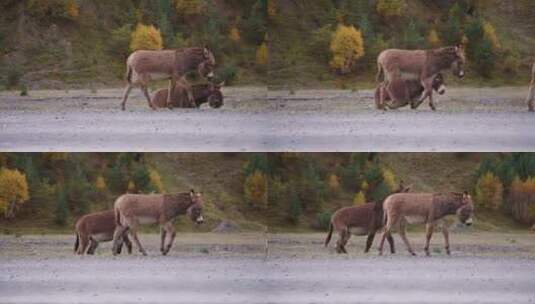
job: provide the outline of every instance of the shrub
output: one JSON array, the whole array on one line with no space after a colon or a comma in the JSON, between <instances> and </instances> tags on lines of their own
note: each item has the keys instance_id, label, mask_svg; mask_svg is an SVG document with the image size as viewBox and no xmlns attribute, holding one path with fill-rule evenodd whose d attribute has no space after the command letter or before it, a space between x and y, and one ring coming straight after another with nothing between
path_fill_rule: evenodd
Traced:
<instances>
[{"instance_id":1,"label":"shrub","mask_svg":"<svg viewBox=\"0 0 535 304\"><path fill-rule=\"evenodd\" d=\"M63 226L67 223L69 216L70 213L66 194L63 188L58 191L58 196L56 202L55 218L54 220L56 224Z\"/></svg>"},{"instance_id":2,"label":"shrub","mask_svg":"<svg viewBox=\"0 0 535 304\"><path fill-rule=\"evenodd\" d=\"M152 25L148 25L138 24L134 32L132 32L130 46L130 51L143 50L159 50L163 48L163 42L161 34L159 30Z\"/></svg>"},{"instance_id":3,"label":"shrub","mask_svg":"<svg viewBox=\"0 0 535 304\"><path fill-rule=\"evenodd\" d=\"M95 182L95 189L100 192L104 192L107 190L107 186L104 178L102 175L98 175Z\"/></svg>"},{"instance_id":4,"label":"shrub","mask_svg":"<svg viewBox=\"0 0 535 304\"><path fill-rule=\"evenodd\" d=\"M261 208L267 208L268 193L268 189L267 178L262 172L257 170L252 174L247 177L244 184L244 193L245 199L250 205Z\"/></svg>"},{"instance_id":5,"label":"shrub","mask_svg":"<svg viewBox=\"0 0 535 304\"><path fill-rule=\"evenodd\" d=\"M238 69L235 65L231 64L226 64L222 69L220 73L218 73L218 74L221 79L221 80L225 82L225 86L229 85L227 86L233 85L238 75Z\"/></svg>"},{"instance_id":6,"label":"shrub","mask_svg":"<svg viewBox=\"0 0 535 304\"><path fill-rule=\"evenodd\" d=\"M7 74L7 78L6 87L9 89L15 88L19 86L20 80L22 76L22 73L18 67L13 66L8 69Z\"/></svg>"},{"instance_id":7,"label":"shrub","mask_svg":"<svg viewBox=\"0 0 535 304\"><path fill-rule=\"evenodd\" d=\"M15 169L12 170L4 168L0 168L0 211L4 213L5 218L10 219L14 218L16 213L22 204L29 200L29 195L28 184L26 179L26 175Z\"/></svg>"},{"instance_id":8,"label":"shrub","mask_svg":"<svg viewBox=\"0 0 535 304\"><path fill-rule=\"evenodd\" d=\"M158 172L154 169L149 169L149 174L150 182L152 187L157 193L161 193L165 192L165 190L163 184L161 180L161 177Z\"/></svg>"},{"instance_id":9,"label":"shrub","mask_svg":"<svg viewBox=\"0 0 535 304\"><path fill-rule=\"evenodd\" d=\"M353 69L358 59L364 56L364 43L361 32L355 29L355 27L351 26L338 25L337 29L333 35L331 40L330 47L332 58L330 62L330 67L342 74L347 74Z\"/></svg>"},{"instance_id":10,"label":"shrub","mask_svg":"<svg viewBox=\"0 0 535 304\"><path fill-rule=\"evenodd\" d=\"M238 28L236 26L232 26L229 32L229 39L234 42L237 43L241 40L240 32Z\"/></svg>"},{"instance_id":11,"label":"shrub","mask_svg":"<svg viewBox=\"0 0 535 304\"><path fill-rule=\"evenodd\" d=\"M480 177L476 185L474 198L476 203L480 206L491 209L497 210L502 206L503 200L503 186L500 180L493 173L489 171Z\"/></svg>"},{"instance_id":12,"label":"shrub","mask_svg":"<svg viewBox=\"0 0 535 304\"><path fill-rule=\"evenodd\" d=\"M372 190L370 195L370 199L374 201L379 202L383 201L387 196L391 194L391 191L387 185L384 181L382 181Z\"/></svg>"},{"instance_id":13,"label":"shrub","mask_svg":"<svg viewBox=\"0 0 535 304\"><path fill-rule=\"evenodd\" d=\"M327 231L329 228L330 222L332 214L331 212L323 212L316 214L317 229L318 228L325 231Z\"/></svg>"},{"instance_id":14,"label":"shrub","mask_svg":"<svg viewBox=\"0 0 535 304\"><path fill-rule=\"evenodd\" d=\"M300 217L302 213L302 204L297 193L293 192L290 199L289 206L288 214L289 218L289 221L294 224L298 224L299 222Z\"/></svg>"},{"instance_id":15,"label":"shrub","mask_svg":"<svg viewBox=\"0 0 535 304\"><path fill-rule=\"evenodd\" d=\"M530 177L523 181L517 176L512 183L509 197L508 201L510 205L512 214L514 219L522 223L526 224L530 224L535 222L535 177Z\"/></svg>"},{"instance_id":16,"label":"shrub","mask_svg":"<svg viewBox=\"0 0 535 304\"><path fill-rule=\"evenodd\" d=\"M483 23L483 27L484 35L491 43L494 51L498 51L501 47L501 43L500 43L496 33L495 29L491 23L487 21Z\"/></svg>"}]
</instances>

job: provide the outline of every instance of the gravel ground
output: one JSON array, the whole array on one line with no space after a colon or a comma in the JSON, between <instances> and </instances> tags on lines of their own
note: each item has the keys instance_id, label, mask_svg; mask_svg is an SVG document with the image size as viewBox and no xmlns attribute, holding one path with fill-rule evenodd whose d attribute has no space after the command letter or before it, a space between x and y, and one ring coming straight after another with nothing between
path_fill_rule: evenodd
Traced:
<instances>
[{"instance_id":1,"label":"gravel ground","mask_svg":"<svg viewBox=\"0 0 535 304\"><path fill-rule=\"evenodd\" d=\"M92 93L86 90L69 91L32 91L30 97L18 97L12 92L0 92L0 149L4 151L230 151L385 151L403 152L408 151L535 151L535 115L528 113L524 101L526 88L505 87L484 89L468 88L452 88L438 103L438 111L432 112L424 103L417 112L407 108L385 112L374 110L371 90L356 91L332 90L269 91L264 88L244 87L224 88L225 104L222 109L183 109L151 111L139 91L131 95L125 112L118 110L122 89L108 89Z\"/></svg>"},{"instance_id":2,"label":"gravel ground","mask_svg":"<svg viewBox=\"0 0 535 304\"><path fill-rule=\"evenodd\" d=\"M448 257L435 250L432 257L410 257L403 253L379 257L375 254L365 255L361 253L363 238L354 238L348 246L349 255L334 255L332 248L322 248L323 234L270 234L270 252L265 256L263 234L180 234L170 256L162 257L157 254L158 235L141 235L141 240L149 250L149 258L138 255L112 257L109 253L109 243L99 248L97 256L71 256L72 236L0 236L0 303L268 303L535 303L535 255L533 235L524 234L474 233L452 234L453 255ZM422 234L410 233L411 240L419 247ZM436 240L432 243L438 247L441 243Z\"/></svg>"}]
</instances>

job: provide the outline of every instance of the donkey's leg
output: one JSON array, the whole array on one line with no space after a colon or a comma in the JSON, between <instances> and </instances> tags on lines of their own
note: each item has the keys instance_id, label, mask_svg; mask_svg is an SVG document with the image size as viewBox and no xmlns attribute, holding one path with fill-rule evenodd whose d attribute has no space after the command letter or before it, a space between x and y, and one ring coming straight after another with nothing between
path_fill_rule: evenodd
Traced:
<instances>
[{"instance_id":1,"label":"donkey's leg","mask_svg":"<svg viewBox=\"0 0 535 304\"><path fill-rule=\"evenodd\" d=\"M442 232L444 236L445 245L445 249L448 256L449 255L451 254L450 250L449 241L449 235L448 226L446 221L443 221L442 226Z\"/></svg>"},{"instance_id":2,"label":"donkey's leg","mask_svg":"<svg viewBox=\"0 0 535 304\"><path fill-rule=\"evenodd\" d=\"M407 248L407 249L411 255L416 256L410 244L406 235L406 225L405 220L401 220L400 223L399 233Z\"/></svg>"},{"instance_id":3,"label":"donkey's leg","mask_svg":"<svg viewBox=\"0 0 535 304\"><path fill-rule=\"evenodd\" d=\"M176 85L176 77L173 75L172 75L168 85L168 91L166 103L167 108L171 109L173 108L173 104L172 99L173 95Z\"/></svg>"},{"instance_id":4,"label":"donkey's leg","mask_svg":"<svg viewBox=\"0 0 535 304\"><path fill-rule=\"evenodd\" d=\"M129 83L126 88L124 92L123 98L121 104L121 108L124 112L125 108L126 102L128 98L129 94L133 87L132 84Z\"/></svg>"},{"instance_id":5,"label":"donkey's leg","mask_svg":"<svg viewBox=\"0 0 535 304\"><path fill-rule=\"evenodd\" d=\"M393 216L388 215L387 218L386 223L383 229L383 231L378 249L379 253L379 255L382 255L383 253L384 243L386 238L389 237L391 238L391 230L393 226L394 223Z\"/></svg>"},{"instance_id":6,"label":"donkey's leg","mask_svg":"<svg viewBox=\"0 0 535 304\"><path fill-rule=\"evenodd\" d=\"M135 224L130 227L129 232L133 239L140 252L145 256L147 256L147 252L146 251L141 244L138 237L137 232L137 224Z\"/></svg>"},{"instance_id":7,"label":"donkey's leg","mask_svg":"<svg viewBox=\"0 0 535 304\"><path fill-rule=\"evenodd\" d=\"M82 234L81 237L81 243L80 245L78 254L83 255L85 254L89 245L90 241L90 239L88 235Z\"/></svg>"},{"instance_id":8,"label":"donkey's leg","mask_svg":"<svg viewBox=\"0 0 535 304\"><path fill-rule=\"evenodd\" d=\"M424 249L427 256L430 256L429 247L431 238L433 233L434 227L434 223L426 223L426 241Z\"/></svg>"},{"instance_id":9,"label":"donkey's leg","mask_svg":"<svg viewBox=\"0 0 535 304\"><path fill-rule=\"evenodd\" d=\"M350 233L348 228L346 228L345 230L344 228L343 236L341 242L341 249L344 254L347 254L347 250L345 249L345 245L346 245L351 236L351 233Z\"/></svg>"},{"instance_id":10,"label":"donkey's leg","mask_svg":"<svg viewBox=\"0 0 535 304\"><path fill-rule=\"evenodd\" d=\"M164 244L165 245L166 232L167 232L164 226L162 225L161 224L160 229L161 243L160 250L163 255L165 250Z\"/></svg>"},{"instance_id":11,"label":"donkey's leg","mask_svg":"<svg viewBox=\"0 0 535 304\"><path fill-rule=\"evenodd\" d=\"M142 91L147 100L149 107L153 110L157 109L152 105L149 92L148 93L148 89L147 85L143 85L141 88Z\"/></svg>"},{"instance_id":12,"label":"donkey's leg","mask_svg":"<svg viewBox=\"0 0 535 304\"><path fill-rule=\"evenodd\" d=\"M169 242L168 243L163 254L165 255L169 252L171 248L173 243L176 236L176 231L173 222L168 222L166 225L165 230L166 228L167 232L170 236Z\"/></svg>"},{"instance_id":13,"label":"donkey's leg","mask_svg":"<svg viewBox=\"0 0 535 304\"><path fill-rule=\"evenodd\" d=\"M113 239L112 254L116 256L119 252L119 246L122 246L122 243L125 235L128 230L128 226L118 225L115 229Z\"/></svg>"},{"instance_id":14,"label":"donkey's leg","mask_svg":"<svg viewBox=\"0 0 535 304\"><path fill-rule=\"evenodd\" d=\"M98 242L92 238L90 238L90 244L89 248L87 252L87 254L93 255L94 254L96 249L98 246Z\"/></svg>"},{"instance_id":15,"label":"donkey's leg","mask_svg":"<svg viewBox=\"0 0 535 304\"><path fill-rule=\"evenodd\" d=\"M387 235L387 239L388 241L390 246L391 254L395 254L395 249L394 242L393 238L391 234L389 234Z\"/></svg>"},{"instance_id":16,"label":"donkey's leg","mask_svg":"<svg viewBox=\"0 0 535 304\"><path fill-rule=\"evenodd\" d=\"M338 231L338 236L336 244L336 252L340 254L340 253L344 253L343 252L341 248L341 245L343 237L343 231L339 232Z\"/></svg>"},{"instance_id":17,"label":"donkey's leg","mask_svg":"<svg viewBox=\"0 0 535 304\"><path fill-rule=\"evenodd\" d=\"M532 81L531 85L530 86L527 99L528 109L530 112L534 112L535 110L534 106L535 92L535 81Z\"/></svg>"},{"instance_id":18,"label":"donkey's leg","mask_svg":"<svg viewBox=\"0 0 535 304\"><path fill-rule=\"evenodd\" d=\"M128 254L131 254L132 252L132 244L126 233L123 236L123 241L127 248Z\"/></svg>"},{"instance_id":19,"label":"donkey's leg","mask_svg":"<svg viewBox=\"0 0 535 304\"><path fill-rule=\"evenodd\" d=\"M367 253L368 253L371 246L372 246L375 235L376 232L374 231L372 232L370 232L367 237L366 247L364 252Z\"/></svg>"}]
</instances>

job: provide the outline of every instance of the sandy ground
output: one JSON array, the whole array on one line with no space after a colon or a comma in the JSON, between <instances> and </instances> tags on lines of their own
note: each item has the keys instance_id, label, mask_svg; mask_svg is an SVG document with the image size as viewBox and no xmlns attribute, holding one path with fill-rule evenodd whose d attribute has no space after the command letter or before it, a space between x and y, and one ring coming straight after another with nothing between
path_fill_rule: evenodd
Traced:
<instances>
[{"instance_id":1,"label":"sandy ground","mask_svg":"<svg viewBox=\"0 0 535 304\"><path fill-rule=\"evenodd\" d=\"M433 257L410 257L401 250L399 254L380 257L375 254L363 255L363 238L353 238L348 246L349 255L336 255L331 248L322 248L324 234L268 234L269 250L266 255L264 235L251 233L229 234L208 234L180 234L170 256L162 257L157 254L158 235L141 235L141 240L149 250L149 257L137 255L114 257L110 255L109 244L103 244L95 256L76 257L71 254L72 236L0 236L0 303L269 303L535 303L535 243L532 234L474 233L452 233L453 256L445 256L440 250L443 241L438 237L433 241ZM420 233L410 233L410 239L418 249L424 236Z\"/></svg>"},{"instance_id":2,"label":"sandy ground","mask_svg":"<svg viewBox=\"0 0 535 304\"><path fill-rule=\"evenodd\" d=\"M438 111L432 112L425 103L416 111L407 108L385 112L374 110L372 91L324 90L299 90L295 92L250 87L224 88L225 104L222 109L211 109L206 106L199 110L183 109L151 111L137 89L131 96L125 112L119 111L122 89L107 89L92 93L86 90L66 91L32 91L30 97L20 97L11 92L0 92L0 149L4 151L252 151L512 151L535 151L535 115L528 113L524 101L527 88L508 87L484 89L466 88L452 88L438 101Z\"/></svg>"}]
</instances>

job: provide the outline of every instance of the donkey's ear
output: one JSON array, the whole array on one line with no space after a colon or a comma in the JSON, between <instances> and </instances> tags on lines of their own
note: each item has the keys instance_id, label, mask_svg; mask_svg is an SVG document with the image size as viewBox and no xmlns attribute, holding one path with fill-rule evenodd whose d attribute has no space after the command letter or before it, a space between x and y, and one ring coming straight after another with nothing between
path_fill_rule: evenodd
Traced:
<instances>
[{"instance_id":1,"label":"donkey's ear","mask_svg":"<svg viewBox=\"0 0 535 304\"><path fill-rule=\"evenodd\" d=\"M192 195L192 197L195 193L194 189L191 189L190 191L190 195Z\"/></svg>"},{"instance_id":2,"label":"donkey's ear","mask_svg":"<svg viewBox=\"0 0 535 304\"><path fill-rule=\"evenodd\" d=\"M412 185L405 187L403 190L404 193L410 192L412 187Z\"/></svg>"}]
</instances>

